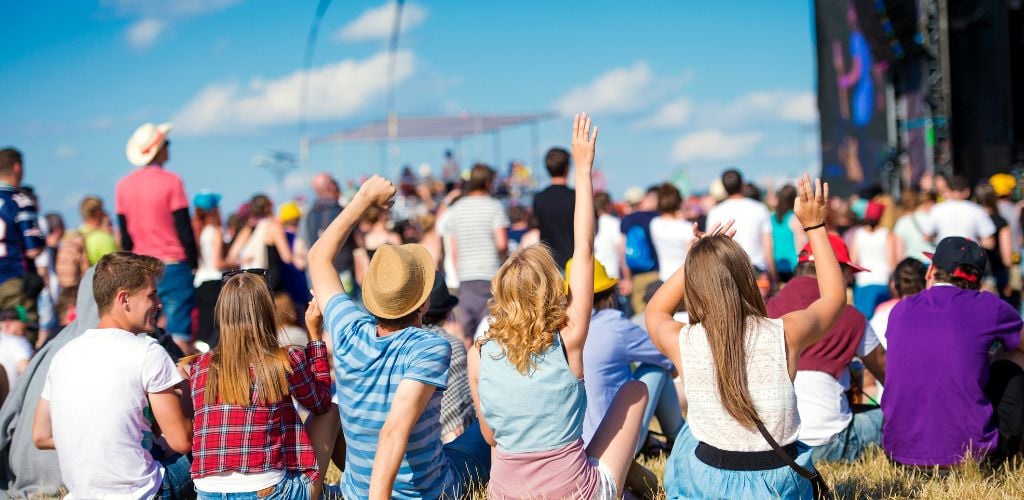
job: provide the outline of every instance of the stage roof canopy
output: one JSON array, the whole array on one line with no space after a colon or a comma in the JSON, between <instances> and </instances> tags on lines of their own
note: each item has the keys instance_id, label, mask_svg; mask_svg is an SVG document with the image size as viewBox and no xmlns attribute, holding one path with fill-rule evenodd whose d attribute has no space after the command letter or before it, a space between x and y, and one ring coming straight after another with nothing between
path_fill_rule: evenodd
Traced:
<instances>
[{"instance_id":1,"label":"stage roof canopy","mask_svg":"<svg viewBox=\"0 0 1024 500\"><path fill-rule=\"evenodd\" d=\"M543 113L512 115L475 115L412 117L397 117L394 122L396 126L393 134L389 133L389 120L383 120L312 139L310 144L317 144L343 142L367 142L410 139L456 139L464 137L495 132L505 128L536 123L540 121L553 118L558 115L550 113Z\"/></svg>"}]
</instances>

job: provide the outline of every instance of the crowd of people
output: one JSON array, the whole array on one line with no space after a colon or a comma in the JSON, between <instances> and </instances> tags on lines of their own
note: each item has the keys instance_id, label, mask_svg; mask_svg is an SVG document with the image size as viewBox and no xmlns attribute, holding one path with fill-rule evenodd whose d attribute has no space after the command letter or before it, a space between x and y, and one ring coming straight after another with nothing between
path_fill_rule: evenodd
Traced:
<instances>
[{"instance_id":1,"label":"crowd of people","mask_svg":"<svg viewBox=\"0 0 1024 500\"><path fill-rule=\"evenodd\" d=\"M754 186L736 168L723 172L706 194L690 195L671 183L629 189L620 202L594 184L597 128L584 113L573 120L570 149L552 148L544 158L550 184L537 192L527 168L515 163L505 179L484 163L461 171L449 153L441 176L406 169L396 184L377 175L342 185L328 172L312 178L313 201L275 203L260 193L230 212L211 189L187 195L182 178L169 169L171 125L144 124L127 140L126 157L135 168L117 183L112 217L98 196L81 200L81 227L69 230L58 213L39 215L37 194L22 184L26 161L16 148L0 149L0 217L4 224L0 258L0 490L13 497L66 494L74 498L317 498L330 489L347 498L455 498L481 491L494 498L669 498L822 498L828 488L814 464L855 460L874 445L901 466L941 471L969 459L995 466L1020 453L1024 427L1024 382L1019 257L1024 238L1014 176L999 174L974 187L961 177L940 178L895 197L876 188L849 197L829 196L829 186L805 176L783 186ZM642 466L637 456L668 454L663 479ZM323 484L331 463L343 472L339 484Z\"/></svg>"}]
</instances>

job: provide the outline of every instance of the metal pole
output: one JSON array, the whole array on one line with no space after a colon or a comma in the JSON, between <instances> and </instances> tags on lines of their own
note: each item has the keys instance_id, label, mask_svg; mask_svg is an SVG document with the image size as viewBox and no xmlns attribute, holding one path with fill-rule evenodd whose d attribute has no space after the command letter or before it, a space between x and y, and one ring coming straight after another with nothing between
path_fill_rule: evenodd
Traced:
<instances>
[{"instance_id":1,"label":"metal pole","mask_svg":"<svg viewBox=\"0 0 1024 500\"><path fill-rule=\"evenodd\" d=\"M539 142L539 131L538 122L535 121L530 124L531 130L531 152L533 157L536 161L536 166L534 167L535 173L534 175L539 175L539 170L543 162L543 161L540 155Z\"/></svg>"},{"instance_id":2,"label":"metal pole","mask_svg":"<svg viewBox=\"0 0 1024 500\"><path fill-rule=\"evenodd\" d=\"M397 0L395 10L389 47L390 58L388 72L387 114L388 124L388 144L391 150L392 156L397 159L399 151L396 142L399 135L398 124L398 120L396 108L396 82L397 52L398 48L402 13L404 4L404 0ZM390 176L390 165L389 163L386 176Z\"/></svg>"}]
</instances>

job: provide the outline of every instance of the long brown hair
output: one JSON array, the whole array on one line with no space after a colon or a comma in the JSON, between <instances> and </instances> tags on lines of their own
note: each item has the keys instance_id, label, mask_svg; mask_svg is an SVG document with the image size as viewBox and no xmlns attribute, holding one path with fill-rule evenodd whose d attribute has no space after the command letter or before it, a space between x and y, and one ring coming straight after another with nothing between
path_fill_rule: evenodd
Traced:
<instances>
[{"instance_id":1,"label":"long brown hair","mask_svg":"<svg viewBox=\"0 0 1024 500\"><path fill-rule=\"evenodd\" d=\"M242 273L232 277L224 284L215 308L215 323L220 333L219 344L213 352L207 377L206 399L211 402L219 400L224 404L247 406L254 404L270 405L281 401L289 395L289 386L287 378L292 369L285 349L279 347L273 301L264 277L249 273Z\"/></svg>"},{"instance_id":2,"label":"long brown hair","mask_svg":"<svg viewBox=\"0 0 1024 500\"><path fill-rule=\"evenodd\" d=\"M755 280L755 275L748 256L736 242L726 236L710 236L698 240L688 252L685 264L685 291L684 300L691 324L701 324L705 331L715 367L718 392L723 406L735 420L745 427L753 427L759 418L748 389L745 343L747 321L750 316L767 317L765 305Z\"/></svg>"}]
</instances>

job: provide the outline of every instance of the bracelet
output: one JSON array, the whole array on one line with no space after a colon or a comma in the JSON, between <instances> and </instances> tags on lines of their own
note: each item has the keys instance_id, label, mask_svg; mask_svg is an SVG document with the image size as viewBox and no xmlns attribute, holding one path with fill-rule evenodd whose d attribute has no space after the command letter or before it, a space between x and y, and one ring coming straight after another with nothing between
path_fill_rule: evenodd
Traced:
<instances>
[{"instance_id":1,"label":"bracelet","mask_svg":"<svg viewBox=\"0 0 1024 500\"><path fill-rule=\"evenodd\" d=\"M820 223L820 224L803 228L804 232L808 232L812 230L825 227L826 223Z\"/></svg>"}]
</instances>

